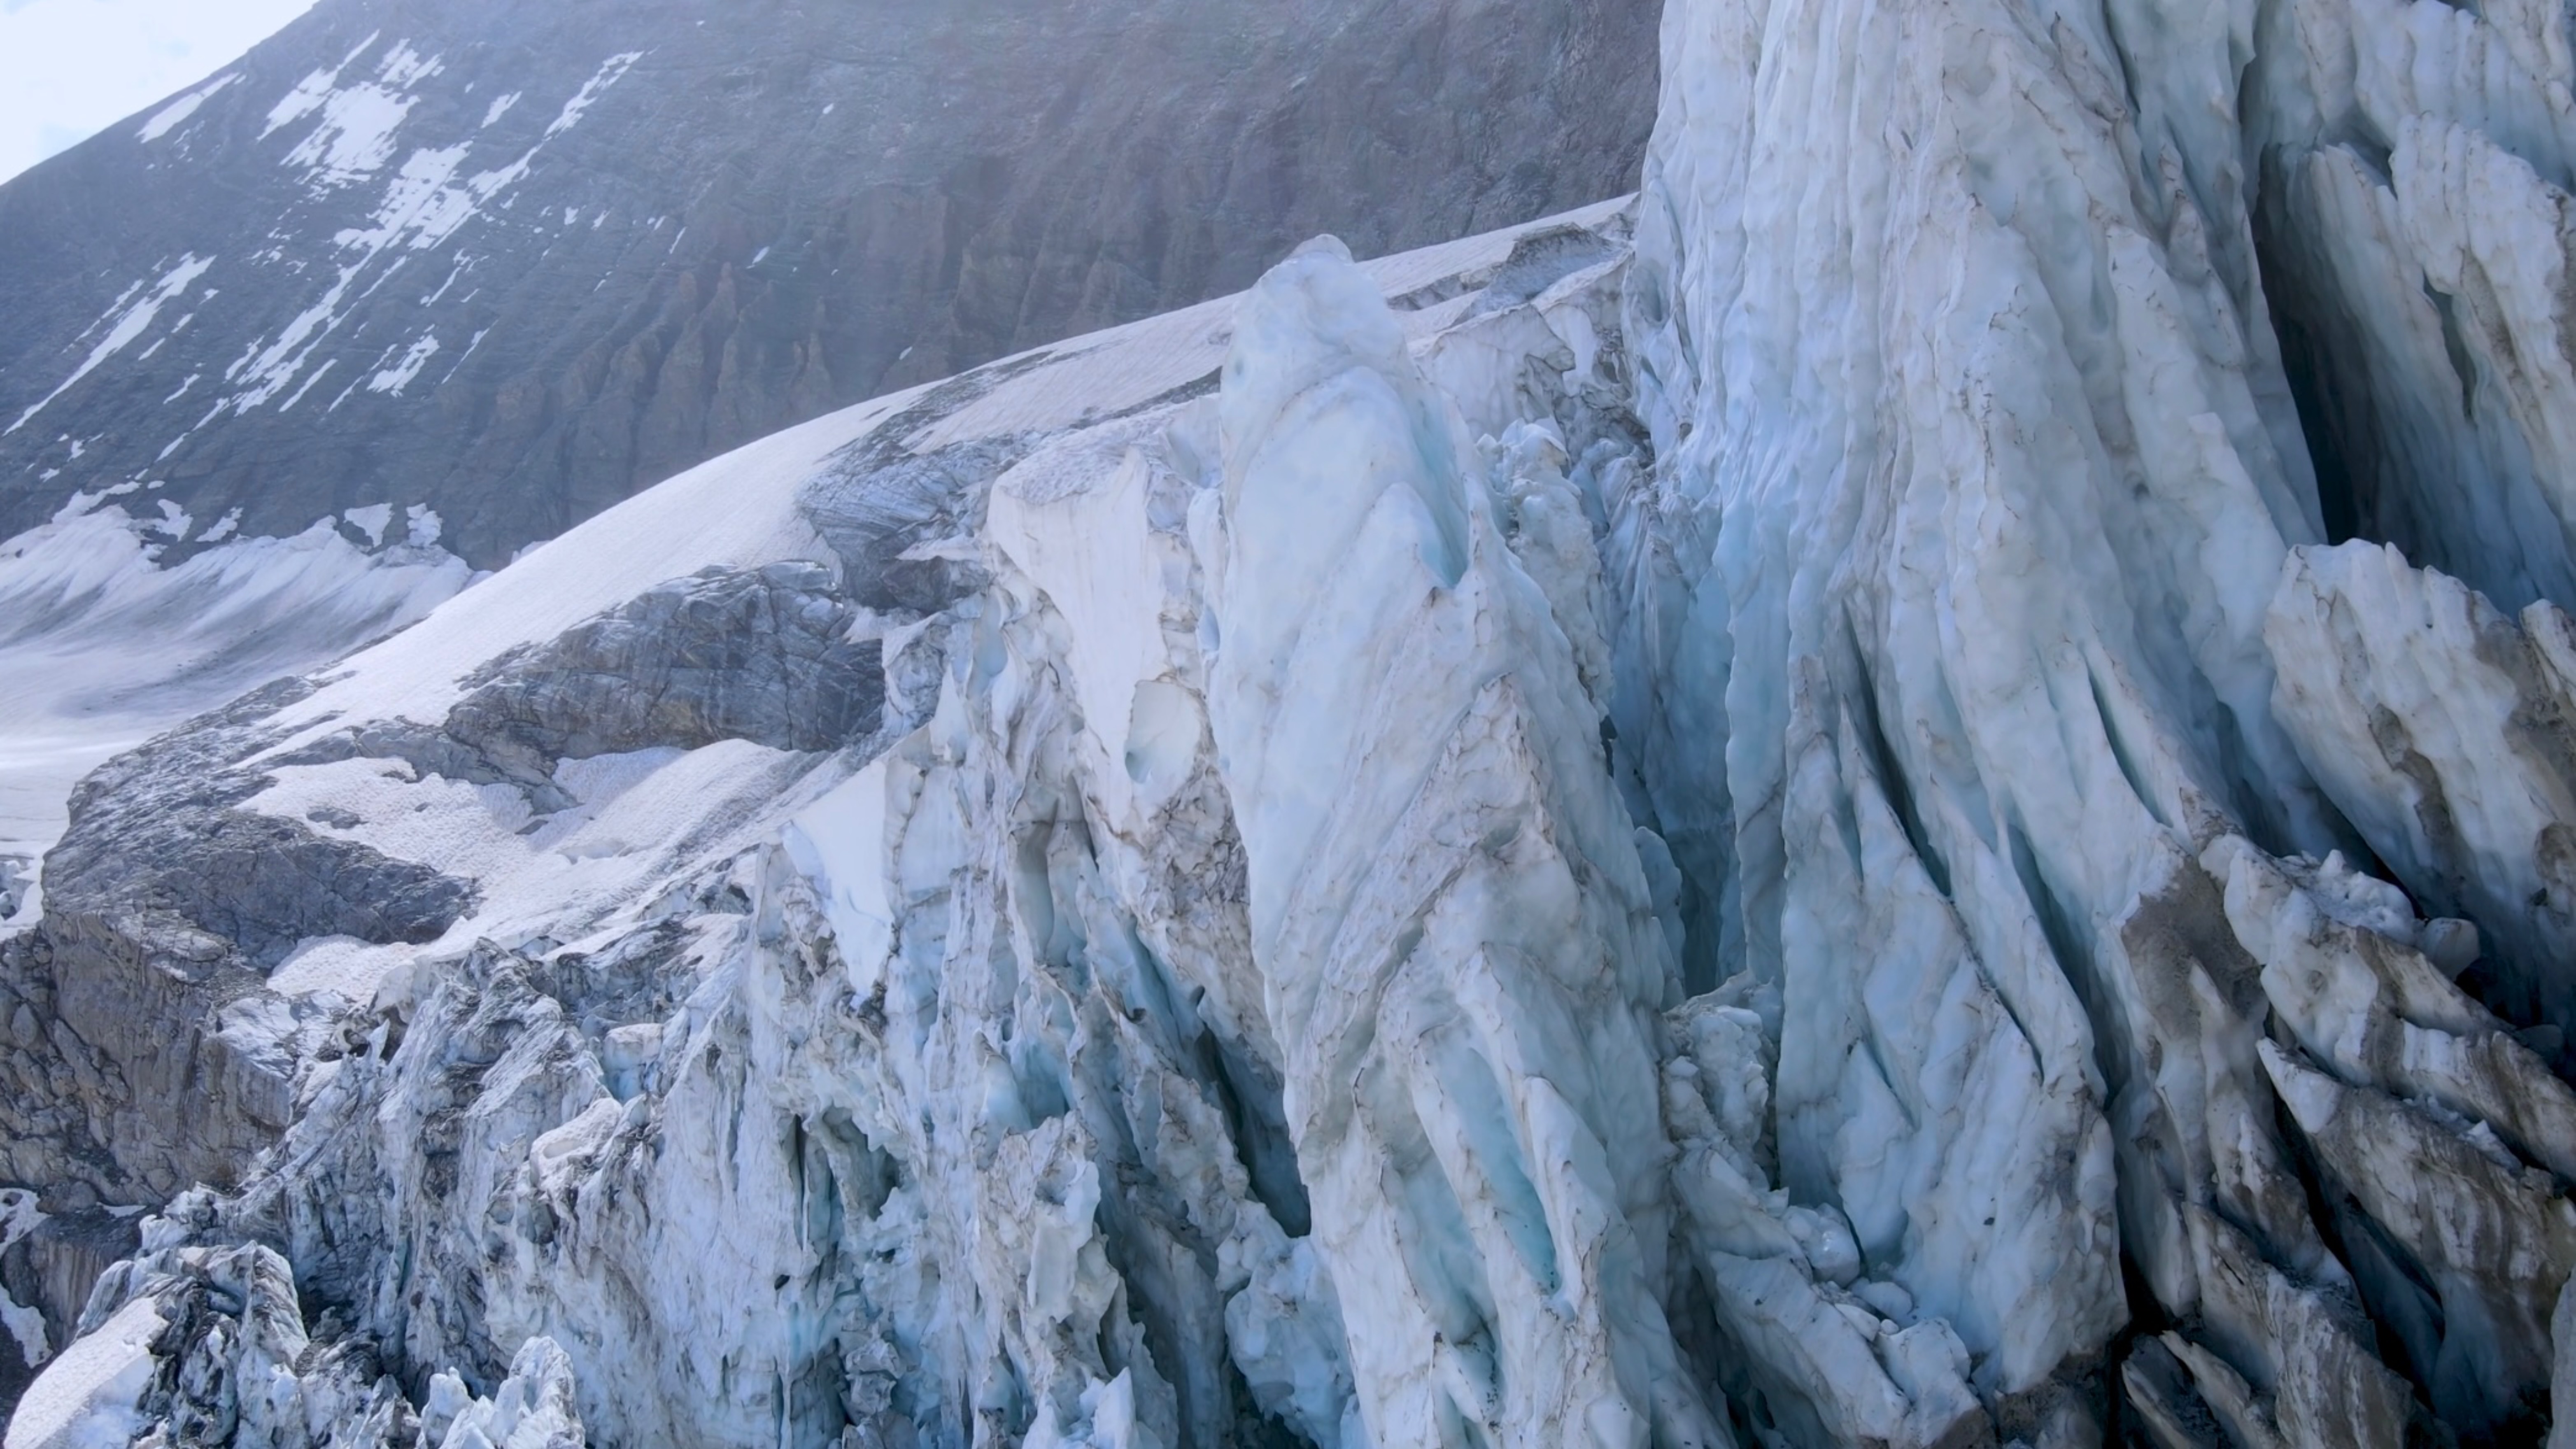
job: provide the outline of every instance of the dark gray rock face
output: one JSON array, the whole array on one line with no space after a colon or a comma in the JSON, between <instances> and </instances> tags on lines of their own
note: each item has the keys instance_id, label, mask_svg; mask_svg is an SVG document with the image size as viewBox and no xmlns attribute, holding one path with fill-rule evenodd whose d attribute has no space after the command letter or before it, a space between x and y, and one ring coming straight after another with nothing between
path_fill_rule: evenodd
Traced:
<instances>
[{"instance_id":1,"label":"dark gray rock face","mask_svg":"<svg viewBox=\"0 0 2576 1449\"><path fill-rule=\"evenodd\" d=\"M451 738L494 757L551 761L658 747L696 748L723 739L745 739L773 748L803 752L831 749L874 727L884 698L878 642L846 640L856 609L835 595L829 569L814 563L781 563L752 572L713 570L664 585L537 648L495 663L487 680L453 708L445 726Z\"/></svg>"},{"instance_id":2,"label":"dark gray rock face","mask_svg":"<svg viewBox=\"0 0 2576 1449\"><path fill-rule=\"evenodd\" d=\"M324 837L298 823L235 808L266 785L265 774L240 767L244 758L270 742L260 722L310 690L302 681L286 681L259 691L95 772L74 795L72 828L49 858L47 917L91 916L148 936L156 948L177 956L211 959L235 955L259 967L273 966L302 939L345 935L379 944L432 941L455 920L470 897L466 886L421 866L391 859L363 844Z\"/></svg>"},{"instance_id":3,"label":"dark gray rock face","mask_svg":"<svg viewBox=\"0 0 2576 1449\"><path fill-rule=\"evenodd\" d=\"M1112 7L922 0L863 6L759 0L714 11L672 0L583 0L563 5L326 0L196 100L140 116L0 188L0 537L47 519L73 492L144 483L187 515L178 552L220 530L285 534L352 507L393 506L390 537L424 540L436 512L445 545L485 567L686 466L802 418L1031 346L1239 288L1301 238L1329 229L1365 255L1443 240L1610 196L1633 184L1656 93L1654 1L1166 0Z\"/></svg>"},{"instance_id":4,"label":"dark gray rock face","mask_svg":"<svg viewBox=\"0 0 2576 1449\"><path fill-rule=\"evenodd\" d=\"M72 828L48 860L46 919L39 929L0 946L0 1173L12 1179L120 1202L163 1197L193 1182L228 1183L291 1117L294 1036L327 1028L265 992L266 973L305 939L342 935L378 944L433 941L472 901L469 884L291 821L238 808L267 783L246 761L276 738L268 719L311 687L293 680L258 691L102 767L74 798Z\"/></svg>"}]
</instances>

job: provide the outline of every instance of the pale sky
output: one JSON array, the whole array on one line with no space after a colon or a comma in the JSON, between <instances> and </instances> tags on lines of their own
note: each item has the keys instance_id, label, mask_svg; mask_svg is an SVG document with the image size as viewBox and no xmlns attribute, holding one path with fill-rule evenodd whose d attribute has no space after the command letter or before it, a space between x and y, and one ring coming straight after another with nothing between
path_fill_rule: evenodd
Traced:
<instances>
[{"instance_id":1,"label":"pale sky","mask_svg":"<svg viewBox=\"0 0 2576 1449\"><path fill-rule=\"evenodd\" d=\"M311 6L314 0L0 0L0 181L215 72Z\"/></svg>"}]
</instances>

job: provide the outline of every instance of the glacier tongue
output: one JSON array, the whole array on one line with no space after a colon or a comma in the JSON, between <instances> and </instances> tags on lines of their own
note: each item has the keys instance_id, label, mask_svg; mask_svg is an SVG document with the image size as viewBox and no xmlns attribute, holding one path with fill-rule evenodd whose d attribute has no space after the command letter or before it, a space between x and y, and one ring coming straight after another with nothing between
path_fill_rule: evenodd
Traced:
<instances>
[{"instance_id":1,"label":"glacier tongue","mask_svg":"<svg viewBox=\"0 0 2576 1449\"><path fill-rule=\"evenodd\" d=\"M178 1444L1378 1445L2389 1446L2566 1439L2576 1365L2576 1091L2570 1088L2576 661L2567 470L2569 21L2520 1L2060 6L1672 0L1660 122L1637 200L1365 265L1321 237L1240 297L988 367L788 433L606 513L324 679L256 696L111 766L83 797L41 927L9 946L3 1068L28 1089L12 1170L167 1204L54 1337L31 1403ZM193 1123L151 1106L178 1068L113 1007L136 998L179 1020L210 1107ZM274 840L331 889L186 869Z\"/></svg>"}]
</instances>

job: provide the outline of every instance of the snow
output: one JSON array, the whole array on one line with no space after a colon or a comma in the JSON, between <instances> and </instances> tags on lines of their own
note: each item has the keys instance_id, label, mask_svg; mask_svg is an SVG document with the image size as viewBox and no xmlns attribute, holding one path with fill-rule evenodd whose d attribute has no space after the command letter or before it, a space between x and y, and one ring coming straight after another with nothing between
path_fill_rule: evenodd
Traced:
<instances>
[{"instance_id":1,"label":"snow","mask_svg":"<svg viewBox=\"0 0 2576 1449\"><path fill-rule=\"evenodd\" d=\"M29 1368L40 1368L52 1356L48 1333L42 1312L34 1306L19 1303L4 1289L0 1289L0 1328L5 1328L17 1345L22 1362ZM27 1189L0 1189L0 1254L5 1252L48 1220L39 1207L37 1194Z\"/></svg>"},{"instance_id":2,"label":"snow","mask_svg":"<svg viewBox=\"0 0 2576 1449\"><path fill-rule=\"evenodd\" d=\"M369 549L382 547L385 532L391 521L393 509L391 504L375 504L346 510L342 516L348 523L366 535Z\"/></svg>"},{"instance_id":3,"label":"snow","mask_svg":"<svg viewBox=\"0 0 2576 1449\"><path fill-rule=\"evenodd\" d=\"M102 364L147 332L163 307L179 297L214 265L215 258L199 258L191 252L156 282L140 300L123 301L104 319L108 331L71 375L42 399L27 408L5 432L13 433ZM144 285L138 282L124 294L128 299Z\"/></svg>"},{"instance_id":4,"label":"snow","mask_svg":"<svg viewBox=\"0 0 2576 1449\"><path fill-rule=\"evenodd\" d=\"M344 675L282 718L317 726L339 717L401 718L437 724L460 695L462 677L512 647L552 637L655 584L712 566L747 567L786 558L829 556L794 505L797 491L823 460L902 405L908 395L896 395L809 422L695 468L526 552L505 570L394 640L350 658Z\"/></svg>"},{"instance_id":5,"label":"snow","mask_svg":"<svg viewBox=\"0 0 2576 1449\"><path fill-rule=\"evenodd\" d=\"M1157 316L1039 351L1076 366L1042 366L1006 380L982 397L927 427L909 443L924 450L975 437L1060 430L1091 416L1112 415L1214 374L1227 357L1234 300L1221 299ZM1389 296L1400 296L1445 278L1494 266L1507 258L1519 230L1487 234L1362 263L1359 269ZM1407 338L1425 339L1453 318L1454 308L1396 314ZM1591 225L1617 213L1623 204L1614 200L1551 219L1549 224Z\"/></svg>"},{"instance_id":6,"label":"snow","mask_svg":"<svg viewBox=\"0 0 2576 1449\"><path fill-rule=\"evenodd\" d=\"M613 911L707 852L717 853L813 767L812 760L733 739L690 751L662 749L564 762L556 781L577 803L569 809L536 818L522 792L509 785L473 785L433 775L417 779L377 759L278 769L272 786L247 802L245 808L307 823L324 835L358 839L388 855L483 883L478 908L429 946L371 946L346 938L307 944L271 974L270 989L292 998L331 993L351 1002L370 999L385 972L421 954L457 953L481 939L515 940L546 934L576 940ZM332 825L326 811L357 819L355 826Z\"/></svg>"},{"instance_id":7,"label":"snow","mask_svg":"<svg viewBox=\"0 0 2576 1449\"><path fill-rule=\"evenodd\" d=\"M319 103L320 120L306 137L285 155L284 165L303 168L316 188L334 188L360 182L382 168L392 157L395 135L418 99L372 83L364 83L344 89L333 88Z\"/></svg>"},{"instance_id":8,"label":"snow","mask_svg":"<svg viewBox=\"0 0 2576 1449\"><path fill-rule=\"evenodd\" d=\"M394 641L349 661L349 674L290 712L289 719L318 721L355 712L435 724L458 696L457 680L510 648L546 638L657 583L711 566L744 567L785 558L829 556L794 507L798 492L825 459L925 393L916 388L802 424L680 475L529 551L505 571ZM1017 373L904 441L922 451L965 440L1065 428L1085 418L1120 412L1217 371L1230 344L1230 300L1174 312L1040 352L1046 362ZM1496 265L1509 254L1516 232L1503 232L1364 264L1360 270L1388 292L1397 295L1453 274ZM1611 202L1560 219L1573 224L1596 222L1618 210ZM1398 324L1424 333L1436 324L1417 314L1400 314Z\"/></svg>"},{"instance_id":9,"label":"snow","mask_svg":"<svg viewBox=\"0 0 2576 1449\"><path fill-rule=\"evenodd\" d=\"M0 546L0 669L19 683L0 702L0 854L39 855L60 835L70 784L104 760L271 677L317 667L343 651L421 616L465 586L471 571L435 547L399 546L371 556L342 538L328 520L292 538L237 539L238 509L208 528L200 542L219 544L169 568L151 558L150 527L95 500Z\"/></svg>"},{"instance_id":10,"label":"snow","mask_svg":"<svg viewBox=\"0 0 2576 1449\"><path fill-rule=\"evenodd\" d=\"M642 57L634 53L612 57L568 100L540 140L514 159L488 170L467 171L474 140L411 150L386 182L366 225L338 231L331 242L340 257L328 288L273 335L256 338L224 374L237 387L217 408L239 414L266 405L305 379L280 408L291 408L320 376L304 372L318 348L339 329L348 297L371 293L403 265L405 252L433 250L447 242L526 175L547 141L566 130ZM370 81L339 88L338 71L316 72L271 113L269 131L320 110L323 119L286 157L287 164L304 167L319 188L333 189L375 177L393 157L395 134L418 99L397 89L433 78L439 67L398 45L382 67L388 85ZM435 337L425 335L402 360L367 377L368 389L398 396L437 350Z\"/></svg>"},{"instance_id":11,"label":"snow","mask_svg":"<svg viewBox=\"0 0 2576 1449\"><path fill-rule=\"evenodd\" d=\"M139 142L150 143L168 134L193 116L202 104L240 79L238 73L228 73L175 100L149 118L136 134Z\"/></svg>"},{"instance_id":12,"label":"snow","mask_svg":"<svg viewBox=\"0 0 2576 1449\"><path fill-rule=\"evenodd\" d=\"M425 334L410 346L399 361L371 376L366 385L369 391L397 396L421 371L438 351L440 345L434 334Z\"/></svg>"},{"instance_id":13,"label":"snow","mask_svg":"<svg viewBox=\"0 0 2576 1449\"><path fill-rule=\"evenodd\" d=\"M277 130L298 120L320 106L334 91L338 72L326 70L311 73L274 106L268 115L261 135L263 139Z\"/></svg>"},{"instance_id":14,"label":"snow","mask_svg":"<svg viewBox=\"0 0 2576 1449\"><path fill-rule=\"evenodd\" d=\"M312 372L278 408L281 413L291 411L337 364L340 359L329 359Z\"/></svg>"},{"instance_id":15,"label":"snow","mask_svg":"<svg viewBox=\"0 0 2576 1449\"><path fill-rule=\"evenodd\" d=\"M261 139L311 113L324 104L335 89L339 74L374 46L382 32L376 31L362 41L335 67L310 73L273 107L266 119Z\"/></svg>"},{"instance_id":16,"label":"snow","mask_svg":"<svg viewBox=\"0 0 2576 1449\"><path fill-rule=\"evenodd\" d=\"M439 57L422 58L406 40L397 43L387 54L378 71L378 78L388 85L398 89L410 87L439 73L444 68Z\"/></svg>"},{"instance_id":17,"label":"snow","mask_svg":"<svg viewBox=\"0 0 2576 1449\"><path fill-rule=\"evenodd\" d=\"M153 1299L141 1298L128 1304L94 1332L84 1336L45 1369L21 1400L6 1430L5 1449L122 1449L144 1425L137 1407L152 1382L155 1364L149 1344L167 1325Z\"/></svg>"},{"instance_id":18,"label":"snow","mask_svg":"<svg viewBox=\"0 0 2576 1449\"><path fill-rule=\"evenodd\" d=\"M643 56L643 52L626 52L608 57L576 95L566 102L545 133L549 139L577 125L585 112L626 74Z\"/></svg>"}]
</instances>

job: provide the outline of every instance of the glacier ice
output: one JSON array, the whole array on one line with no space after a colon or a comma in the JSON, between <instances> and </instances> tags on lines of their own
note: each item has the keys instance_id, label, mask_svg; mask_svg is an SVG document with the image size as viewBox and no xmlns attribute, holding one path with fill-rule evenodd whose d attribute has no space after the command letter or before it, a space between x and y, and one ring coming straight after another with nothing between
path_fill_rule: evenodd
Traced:
<instances>
[{"instance_id":1,"label":"glacier ice","mask_svg":"<svg viewBox=\"0 0 2576 1449\"><path fill-rule=\"evenodd\" d=\"M2556 1389L2576 1382L2576 1091L2568 1086L2576 645L2565 482L2569 22L2545 7L2361 0L2049 7L1672 0L1658 131L1635 200L1365 265L1318 238L1242 295L864 405L706 466L568 533L325 677L256 697L112 765L81 803L42 924L9 947L3 1067L41 1100L12 1162L157 1208L78 1313L50 1310L38 1420L235 1443L1029 1445L2382 1446L2563 1440ZM136 1105L161 1056L108 1021L121 991L186 1020L223 1076L217 1132ZM154 835L180 818L291 844L361 892L182 888L225 847ZM82 847L117 823L140 867ZM229 783L164 810L185 770Z\"/></svg>"},{"instance_id":2,"label":"glacier ice","mask_svg":"<svg viewBox=\"0 0 2576 1449\"><path fill-rule=\"evenodd\" d=\"M1251 952L1282 1064L1287 1123L1345 1313L1375 1327L1353 1335L1352 1371L1376 1442L1720 1443L1723 1434L1687 1383L1660 1308L1667 1234L1655 1097L1653 1017L1678 986L1627 821L1599 758L1598 714L1553 611L1505 543L1461 425L1412 364L1392 313L1336 243L1320 242L1275 268L1243 302L1219 400L1223 480L1212 515L1223 542L1211 592L1218 651L1207 686L1214 747L1244 851Z\"/></svg>"}]
</instances>

